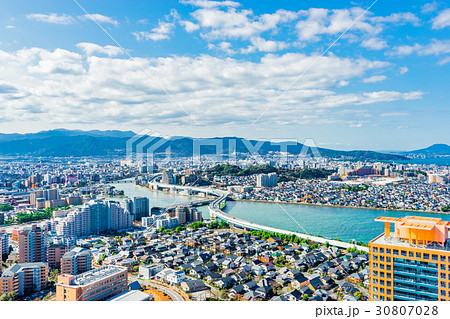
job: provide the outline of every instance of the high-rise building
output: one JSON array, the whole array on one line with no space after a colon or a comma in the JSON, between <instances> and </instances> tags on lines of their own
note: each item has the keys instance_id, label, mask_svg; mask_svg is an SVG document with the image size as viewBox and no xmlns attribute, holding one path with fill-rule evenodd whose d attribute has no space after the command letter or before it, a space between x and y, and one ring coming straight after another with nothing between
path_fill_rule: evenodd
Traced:
<instances>
[{"instance_id":1,"label":"high-rise building","mask_svg":"<svg viewBox=\"0 0 450 319\"><path fill-rule=\"evenodd\" d=\"M277 186L278 181L277 174L275 173L270 173L268 174L261 174L257 175L257 187L272 187Z\"/></svg>"},{"instance_id":2,"label":"high-rise building","mask_svg":"<svg viewBox=\"0 0 450 319\"><path fill-rule=\"evenodd\" d=\"M9 254L9 238L8 234L5 230L1 229L0 230L0 259L3 254Z\"/></svg>"},{"instance_id":3,"label":"high-rise building","mask_svg":"<svg viewBox=\"0 0 450 319\"><path fill-rule=\"evenodd\" d=\"M127 268L115 266L101 266L103 267L93 269L77 276L66 274L58 275L58 282L56 286L56 301L95 301L106 300L128 290Z\"/></svg>"},{"instance_id":4,"label":"high-rise building","mask_svg":"<svg viewBox=\"0 0 450 319\"><path fill-rule=\"evenodd\" d=\"M58 200L59 196L58 189L45 189L41 190L38 190L30 193L30 204L38 208L44 208L46 200L47 201L51 201Z\"/></svg>"},{"instance_id":5,"label":"high-rise building","mask_svg":"<svg viewBox=\"0 0 450 319\"><path fill-rule=\"evenodd\" d=\"M40 291L46 287L48 282L48 263L38 262L36 263L22 263L16 264L7 269L0 278L0 295L12 292L14 292L19 296L36 291Z\"/></svg>"},{"instance_id":6,"label":"high-rise building","mask_svg":"<svg viewBox=\"0 0 450 319\"><path fill-rule=\"evenodd\" d=\"M128 210L132 215L133 219L139 221L144 217L148 217L149 215L150 210L149 203L149 199L146 197L134 197L125 201L125 205Z\"/></svg>"},{"instance_id":7,"label":"high-rise building","mask_svg":"<svg viewBox=\"0 0 450 319\"><path fill-rule=\"evenodd\" d=\"M56 233L60 236L69 237L78 237L101 233L107 231L113 231L130 228L132 224L131 214L117 202L109 201L100 201L92 200L81 207L69 213L66 218L59 220L55 226Z\"/></svg>"},{"instance_id":8,"label":"high-rise building","mask_svg":"<svg viewBox=\"0 0 450 319\"><path fill-rule=\"evenodd\" d=\"M18 229L13 229L16 233L19 246L19 263L23 263L46 262L46 253L47 231L43 228L36 225L28 226Z\"/></svg>"},{"instance_id":9,"label":"high-rise building","mask_svg":"<svg viewBox=\"0 0 450 319\"><path fill-rule=\"evenodd\" d=\"M162 176L161 183L166 184L174 184L175 182L175 181L174 177L172 173L168 171L164 171L162 174Z\"/></svg>"},{"instance_id":10,"label":"high-rise building","mask_svg":"<svg viewBox=\"0 0 450 319\"><path fill-rule=\"evenodd\" d=\"M450 242L448 236L450 222L443 221L439 218L408 216L403 218L379 217L375 221L385 222L385 232L371 241L369 245L369 295L372 300L404 301L425 300L435 301L440 300L450 300ZM394 223L394 231L391 232L391 223Z\"/></svg>"},{"instance_id":11,"label":"high-rise building","mask_svg":"<svg viewBox=\"0 0 450 319\"><path fill-rule=\"evenodd\" d=\"M61 259L67 251L67 246L64 244L53 244L47 247L47 260L49 267L53 269L57 269L61 268Z\"/></svg>"},{"instance_id":12,"label":"high-rise building","mask_svg":"<svg viewBox=\"0 0 450 319\"><path fill-rule=\"evenodd\" d=\"M61 260L61 274L66 274L77 275L83 273L92 269L92 255L90 250L78 247L77 247L65 253Z\"/></svg>"},{"instance_id":13,"label":"high-rise building","mask_svg":"<svg viewBox=\"0 0 450 319\"><path fill-rule=\"evenodd\" d=\"M4 212L0 212L0 225L4 224L5 216Z\"/></svg>"}]
</instances>

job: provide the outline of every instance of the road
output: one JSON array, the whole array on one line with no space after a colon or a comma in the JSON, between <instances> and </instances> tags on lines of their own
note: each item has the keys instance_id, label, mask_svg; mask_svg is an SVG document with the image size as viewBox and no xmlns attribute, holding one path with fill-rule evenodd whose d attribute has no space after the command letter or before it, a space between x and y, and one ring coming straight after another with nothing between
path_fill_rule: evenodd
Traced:
<instances>
[{"instance_id":1,"label":"road","mask_svg":"<svg viewBox=\"0 0 450 319\"><path fill-rule=\"evenodd\" d=\"M165 293L174 301L185 301L183 297L176 291L165 286L143 279L139 279L135 276L129 276L129 281L133 281L138 280L138 282L147 286L150 286L159 290Z\"/></svg>"}]
</instances>

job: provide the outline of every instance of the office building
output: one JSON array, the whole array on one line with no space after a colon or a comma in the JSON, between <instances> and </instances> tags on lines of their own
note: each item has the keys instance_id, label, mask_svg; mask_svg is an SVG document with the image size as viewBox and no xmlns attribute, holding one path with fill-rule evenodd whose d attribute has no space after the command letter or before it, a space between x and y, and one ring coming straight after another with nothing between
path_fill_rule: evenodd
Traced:
<instances>
[{"instance_id":1,"label":"office building","mask_svg":"<svg viewBox=\"0 0 450 319\"><path fill-rule=\"evenodd\" d=\"M61 274L66 274L77 275L88 271L92 269L92 261L93 259L90 250L78 247L77 247L65 253L61 260Z\"/></svg>"},{"instance_id":2,"label":"office building","mask_svg":"<svg viewBox=\"0 0 450 319\"><path fill-rule=\"evenodd\" d=\"M5 217L5 213L4 212L0 212L0 225L3 225L4 223Z\"/></svg>"},{"instance_id":3,"label":"office building","mask_svg":"<svg viewBox=\"0 0 450 319\"><path fill-rule=\"evenodd\" d=\"M13 265L4 272L0 278L0 295L12 292L15 292L19 296L42 290L47 286L48 280L48 263L38 262L36 263L21 263Z\"/></svg>"},{"instance_id":4,"label":"office building","mask_svg":"<svg viewBox=\"0 0 450 319\"><path fill-rule=\"evenodd\" d=\"M125 205L127 209L131 214L133 218L133 220L141 221L142 218L150 216L149 215L150 210L149 203L149 199L146 197L133 197L133 198L125 200Z\"/></svg>"},{"instance_id":5,"label":"office building","mask_svg":"<svg viewBox=\"0 0 450 319\"><path fill-rule=\"evenodd\" d=\"M9 236L7 232L5 230L1 229L0 230L0 257L5 254L9 254Z\"/></svg>"},{"instance_id":6,"label":"office building","mask_svg":"<svg viewBox=\"0 0 450 319\"><path fill-rule=\"evenodd\" d=\"M162 217L156 220L156 228L159 229L163 228L166 229L170 229L178 227L180 225L179 223L179 219L176 217L169 217L167 216L166 218Z\"/></svg>"},{"instance_id":7,"label":"office building","mask_svg":"<svg viewBox=\"0 0 450 319\"><path fill-rule=\"evenodd\" d=\"M44 189L42 190L38 190L30 193L30 204L38 208L44 208L45 206L45 202L47 201L51 201L58 200L60 197L57 189Z\"/></svg>"},{"instance_id":8,"label":"office building","mask_svg":"<svg viewBox=\"0 0 450 319\"><path fill-rule=\"evenodd\" d=\"M408 216L403 218L383 217L378 217L375 221L385 222L385 232L371 241L369 245L369 294L371 300L403 301L426 300L432 301L445 300L450 300L450 244L448 238L448 230L450 226L450 222L443 221L439 218ZM391 223L394 224L394 231L391 232Z\"/></svg>"},{"instance_id":9,"label":"office building","mask_svg":"<svg viewBox=\"0 0 450 319\"><path fill-rule=\"evenodd\" d=\"M162 176L161 183L166 184L175 184L175 180L173 175L172 173L168 171L164 171L162 174Z\"/></svg>"},{"instance_id":10,"label":"office building","mask_svg":"<svg viewBox=\"0 0 450 319\"><path fill-rule=\"evenodd\" d=\"M49 267L53 269L57 269L61 268L61 259L67 251L67 246L63 244L52 244L47 247L47 262Z\"/></svg>"},{"instance_id":11,"label":"office building","mask_svg":"<svg viewBox=\"0 0 450 319\"><path fill-rule=\"evenodd\" d=\"M46 253L47 231L43 228L36 225L32 225L13 230L13 234L14 233L19 245L19 263L23 263L46 262Z\"/></svg>"},{"instance_id":12,"label":"office building","mask_svg":"<svg viewBox=\"0 0 450 319\"><path fill-rule=\"evenodd\" d=\"M56 286L56 301L95 301L106 300L122 293L128 290L127 269L122 267L114 266L108 265L110 266L103 266L75 276L76 275L63 274L58 277L58 282Z\"/></svg>"}]
</instances>

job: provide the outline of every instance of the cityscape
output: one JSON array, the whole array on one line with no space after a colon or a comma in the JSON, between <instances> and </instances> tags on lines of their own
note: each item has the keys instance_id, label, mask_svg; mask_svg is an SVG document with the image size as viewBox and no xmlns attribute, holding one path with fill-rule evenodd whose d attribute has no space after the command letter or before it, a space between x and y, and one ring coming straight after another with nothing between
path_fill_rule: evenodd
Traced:
<instances>
[{"instance_id":1,"label":"cityscape","mask_svg":"<svg viewBox=\"0 0 450 319\"><path fill-rule=\"evenodd\" d=\"M412 302L416 316L429 301L450 301L450 157L448 69L450 64L450 8L445 2L387 3L279 2L187 0L126 4L121 0L105 4L71 0L69 4L48 0L25 7L20 0L0 12L4 31L0 43L0 301L28 302L103 301L151 301L209 302L220 301L296 301L311 302L348 301L356 306L380 302ZM384 303L383 314L396 316L397 304ZM316 317L325 316L326 306L314 308ZM427 308L433 316L444 313L435 305ZM348 317L367 308L348 309Z\"/></svg>"}]
</instances>

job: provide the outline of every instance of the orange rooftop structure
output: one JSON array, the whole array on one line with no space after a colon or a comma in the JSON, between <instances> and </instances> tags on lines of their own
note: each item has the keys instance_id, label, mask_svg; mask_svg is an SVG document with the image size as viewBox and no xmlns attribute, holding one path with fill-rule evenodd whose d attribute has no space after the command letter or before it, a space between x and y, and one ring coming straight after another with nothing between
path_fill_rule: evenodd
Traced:
<instances>
[{"instance_id":1,"label":"orange rooftop structure","mask_svg":"<svg viewBox=\"0 0 450 319\"><path fill-rule=\"evenodd\" d=\"M383 217L379 217L374 220L385 223L385 237L387 238L391 236L390 226L391 222L395 224L395 229L392 235L395 239L405 241L412 245L426 245L434 243L444 246L446 241L448 238L448 233L450 226L450 222L446 221L443 221L439 218L412 216L401 217L403 218Z\"/></svg>"}]
</instances>

